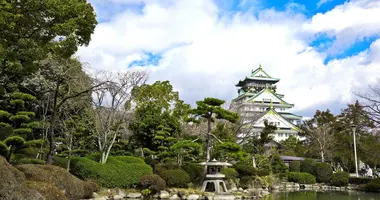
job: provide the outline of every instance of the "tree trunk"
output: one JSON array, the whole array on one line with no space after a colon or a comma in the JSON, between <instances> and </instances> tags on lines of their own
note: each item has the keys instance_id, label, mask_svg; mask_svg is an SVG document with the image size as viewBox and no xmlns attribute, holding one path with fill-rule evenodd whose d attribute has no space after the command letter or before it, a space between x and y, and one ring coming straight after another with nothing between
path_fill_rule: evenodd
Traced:
<instances>
[{"instance_id":1,"label":"tree trunk","mask_svg":"<svg viewBox=\"0 0 380 200\"><path fill-rule=\"evenodd\" d=\"M47 157L47 164L52 164L53 160L54 153L55 147L55 140L54 129L56 120L57 106L57 101L60 84L61 83L57 83L54 96L53 109L52 117L50 127L50 134L48 138L49 138L49 151Z\"/></svg>"},{"instance_id":2,"label":"tree trunk","mask_svg":"<svg viewBox=\"0 0 380 200\"><path fill-rule=\"evenodd\" d=\"M211 117L208 118L208 124L207 137L206 141L207 139L206 150L206 162L210 161L211 157L211 133L210 135L211 129Z\"/></svg>"},{"instance_id":3,"label":"tree trunk","mask_svg":"<svg viewBox=\"0 0 380 200\"><path fill-rule=\"evenodd\" d=\"M68 158L67 165L67 170L69 173L70 169L71 158L72 146L72 142L73 138L72 134L70 135L69 146Z\"/></svg>"},{"instance_id":4,"label":"tree trunk","mask_svg":"<svg viewBox=\"0 0 380 200\"><path fill-rule=\"evenodd\" d=\"M325 162L324 153L323 149L320 153L321 155L321 161L324 162Z\"/></svg>"}]
</instances>

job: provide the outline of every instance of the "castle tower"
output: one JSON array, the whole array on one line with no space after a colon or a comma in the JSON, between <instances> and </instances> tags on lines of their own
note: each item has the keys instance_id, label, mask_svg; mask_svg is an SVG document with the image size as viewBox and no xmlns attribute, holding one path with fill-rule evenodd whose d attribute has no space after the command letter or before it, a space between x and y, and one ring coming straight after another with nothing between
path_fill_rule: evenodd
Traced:
<instances>
[{"instance_id":1,"label":"castle tower","mask_svg":"<svg viewBox=\"0 0 380 200\"><path fill-rule=\"evenodd\" d=\"M257 136L265 126L263 122L267 120L271 125L277 125L277 131L273 134L275 142L287 139L291 135L298 137L298 130L297 126L301 121L302 117L289 112L288 110L295 106L285 101L283 94L278 94L276 84L281 80L278 78L274 78L268 75L263 69L261 65L256 70L252 70L251 74L238 82L235 87L238 87L238 97L232 100L231 107L232 110L239 113L241 118L250 130L250 136Z\"/></svg>"}]
</instances>

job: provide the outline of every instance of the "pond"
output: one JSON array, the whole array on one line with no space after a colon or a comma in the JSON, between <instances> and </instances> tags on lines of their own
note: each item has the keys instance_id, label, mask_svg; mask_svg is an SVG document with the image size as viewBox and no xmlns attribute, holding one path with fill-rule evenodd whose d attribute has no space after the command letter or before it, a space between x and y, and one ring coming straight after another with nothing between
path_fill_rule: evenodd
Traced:
<instances>
[{"instance_id":1,"label":"pond","mask_svg":"<svg viewBox=\"0 0 380 200\"><path fill-rule=\"evenodd\" d=\"M275 193L267 196L262 199L267 200L380 200L380 194L378 193L369 193L349 192L351 193L345 192L324 192L302 191L298 191L296 192L285 192Z\"/></svg>"}]
</instances>

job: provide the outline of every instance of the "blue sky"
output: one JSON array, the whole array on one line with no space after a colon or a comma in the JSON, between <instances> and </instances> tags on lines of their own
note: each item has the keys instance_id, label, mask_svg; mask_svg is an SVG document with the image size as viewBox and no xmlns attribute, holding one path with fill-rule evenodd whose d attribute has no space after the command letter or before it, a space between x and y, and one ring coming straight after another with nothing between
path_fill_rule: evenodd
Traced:
<instances>
[{"instance_id":1,"label":"blue sky","mask_svg":"<svg viewBox=\"0 0 380 200\"><path fill-rule=\"evenodd\" d=\"M285 100L296 105L295 112L310 116L318 109L330 109L336 113L356 98L351 92L356 91L364 91L369 84L374 84L380 73L380 29L375 27L380 27L380 1L366 0L296 0L290 1L280 0L104 0L90 0L96 11L99 23L92 38L90 45L81 49L78 53L81 59L89 63L93 68L120 71L141 67L150 71L150 82L157 80L169 80L185 101L192 104L196 101L207 96L215 96L228 101L236 97L235 83L261 64L268 73L281 79L278 85L280 92L285 94Z\"/></svg>"}]
</instances>

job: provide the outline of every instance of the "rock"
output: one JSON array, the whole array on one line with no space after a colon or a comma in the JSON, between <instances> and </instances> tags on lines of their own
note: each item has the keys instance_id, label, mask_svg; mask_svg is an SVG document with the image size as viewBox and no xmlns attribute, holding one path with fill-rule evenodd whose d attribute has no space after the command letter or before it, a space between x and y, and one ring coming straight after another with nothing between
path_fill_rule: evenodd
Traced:
<instances>
[{"instance_id":1,"label":"rock","mask_svg":"<svg viewBox=\"0 0 380 200\"><path fill-rule=\"evenodd\" d=\"M238 191L238 189L235 183L231 183L231 191L233 192Z\"/></svg>"},{"instance_id":2,"label":"rock","mask_svg":"<svg viewBox=\"0 0 380 200\"><path fill-rule=\"evenodd\" d=\"M172 200L180 200L181 198L176 194L175 194L168 199ZM160 198L161 198L161 197L160 196Z\"/></svg>"},{"instance_id":3,"label":"rock","mask_svg":"<svg viewBox=\"0 0 380 200\"><path fill-rule=\"evenodd\" d=\"M297 183L295 183L294 186L294 188L300 188L300 185Z\"/></svg>"},{"instance_id":4,"label":"rock","mask_svg":"<svg viewBox=\"0 0 380 200\"><path fill-rule=\"evenodd\" d=\"M240 200L244 197L241 196L235 196L235 200Z\"/></svg>"},{"instance_id":5,"label":"rock","mask_svg":"<svg viewBox=\"0 0 380 200\"><path fill-rule=\"evenodd\" d=\"M106 200L109 198L102 196L98 196L100 197L93 198L93 200Z\"/></svg>"},{"instance_id":6,"label":"rock","mask_svg":"<svg viewBox=\"0 0 380 200\"><path fill-rule=\"evenodd\" d=\"M235 200L235 196L231 195L217 195L219 194L215 195L213 199L216 200Z\"/></svg>"},{"instance_id":7,"label":"rock","mask_svg":"<svg viewBox=\"0 0 380 200\"><path fill-rule=\"evenodd\" d=\"M279 190L280 188L278 185L274 185L270 188L272 188L272 190Z\"/></svg>"},{"instance_id":8,"label":"rock","mask_svg":"<svg viewBox=\"0 0 380 200\"><path fill-rule=\"evenodd\" d=\"M162 199L167 199L171 196L170 195L167 191L163 190L161 192L160 190L159 198Z\"/></svg>"},{"instance_id":9,"label":"rock","mask_svg":"<svg viewBox=\"0 0 380 200\"><path fill-rule=\"evenodd\" d=\"M187 199L186 195L184 195L180 198L183 200L186 200Z\"/></svg>"},{"instance_id":10,"label":"rock","mask_svg":"<svg viewBox=\"0 0 380 200\"><path fill-rule=\"evenodd\" d=\"M239 191L243 191L243 188L239 187L238 190Z\"/></svg>"},{"instance_id":11,"label":"rock","mask_svg":"<svg viewBox=\"0 0 380 200\"><path fill-rule=\"evenodd\" d=\"M154 194L153 197L154 199L158 199L159 198L159 194Z\"/></svg>"},{"instance_id":12,"label":"rock","mask_svg":"<svg viewBox=\"0 0 380 200\"><path fill-rule=\"evenodd\" d=\"M192 194L190 195L185 199L190 200L198 200L200 196L196 194Z\"/></svg>"},{"instance_id":13,"label":"rock","mask_svg":"<svg viewBox=\"0 0 380 200\"><path fill-rule=\"evenodd\" d=\"M123 198L125 198L127 195L124 191L118 188L116 188L116 194L122 197Z\"/></svg>"},{"instance_id":14,"label":"rock","mask_svg":"<svg viewBox=\"0 0 380 200\"><path fill-rule=\"evenodd\" d=\"M183 197L185 194L185 192L180 190L181 191L177 191L177 195L180 197Z\"/></svg>"},{"instance_id":15,"label":"rock","mask_svg":"<svg viewBox=\"0 0 380 200\"><path fill-rule=\"evenodd\" d=\"M267 191L264 190L260 192L260 195L265 196L271 194Z\"/></svg>"},{"instance_id":16,"label":"rock","mask_svg":"<svg viewBox=\"0 0 380 200\"><path fill-rule=\"evenodd\" d=\"M288 184L284 187L289 188L293 188L293 185Z\"/></svg>"},{"instance_id":17,"label":"rock","mask_svg":"<svg viewBox=\"0 0 380 200\"><path fill-rule=\"evenodd\" d=\"M142 194L140 193L128 193L126 197L129 198L136 198L134 199L138 198L141 198L142 196Z\"/></svg>"},{"instance_id":18,"label":"rock","mask_svg":"<svg viewBox=\"0 0 380 200\"><path fill-rule=\"evenodd\" d=\"M125 198L120 195L114 195L113 198L115 200L121 200Z\"/></svg>"},{"instance_id":19,"label":"rock","mask_svg":"<svg viewBox=\"0 0 380 200\"><path fill-rule=\"evenodd\" d=\"M243 193L248 193L248 190L243 190Z\"/></svg>"}]
</instances>

